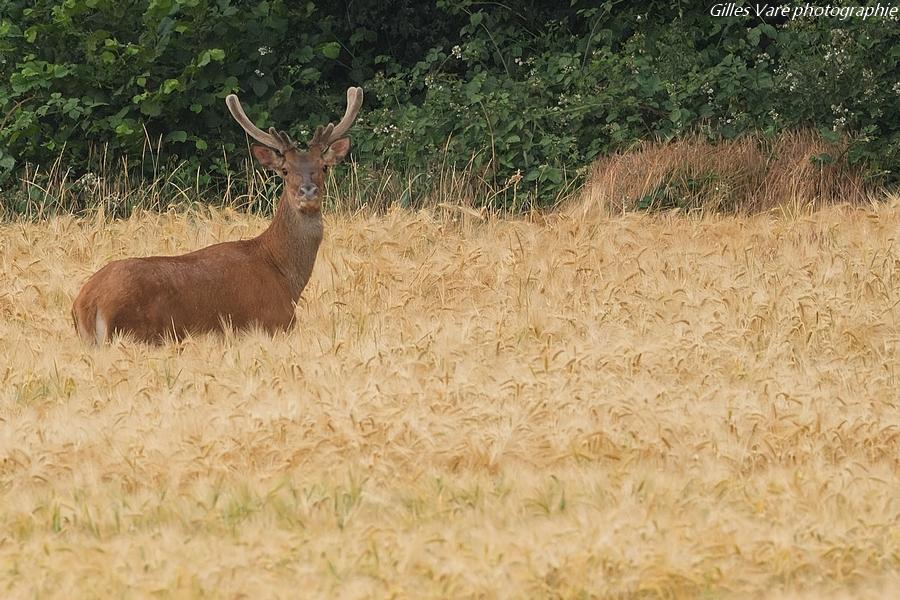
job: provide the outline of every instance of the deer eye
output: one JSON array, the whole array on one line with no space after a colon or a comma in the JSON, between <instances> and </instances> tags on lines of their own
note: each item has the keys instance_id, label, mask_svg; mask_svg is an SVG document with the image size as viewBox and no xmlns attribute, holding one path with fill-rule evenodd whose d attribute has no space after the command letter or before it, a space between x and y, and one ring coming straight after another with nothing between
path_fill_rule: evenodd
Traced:
<instances>
[{"instance_id":1,"label":"deer eye","mask_svg":"<svg viewBox=\"0 0 900 600\"><path fill-rule=\"evenodd\" d=\"M281 172L282 175L287 175L287 169L282 169Z\"/></svg>"}]
</instances>

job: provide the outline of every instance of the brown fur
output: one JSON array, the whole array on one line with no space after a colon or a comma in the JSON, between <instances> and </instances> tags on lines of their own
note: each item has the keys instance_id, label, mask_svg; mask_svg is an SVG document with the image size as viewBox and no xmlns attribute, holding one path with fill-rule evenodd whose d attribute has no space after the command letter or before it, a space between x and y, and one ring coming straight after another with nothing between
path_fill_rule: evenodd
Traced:
<instances>
[{"instance_id":1,"label":"brown fur","mask_svg":"<svg viewBox=\"0 0 900 600\"><path fill-rule=\"evenodd\" d=\"M294 320L294 307L310 277L323 234L319 192L323 188L325 168L340 161L349 150L349 138L342 138L326 150L314 144L307 153L292 149L282 154L264 146L253 145L253 155L266 167L279 173L284 180L284 190L276 213L269 227L257 238L216 244L184 255L130 258L109 263L89 278L75 300L72 312L77 333L88 343L101 343L120 333L129 334L144 342L159 343L170 337L177 339L187 334L219 331L229 325L238 330L256 326L270 333L289 328ZM307 194L301 193L301 185L315 184L317 191ZM106 325L105 335L96 330L98 315Z\"/></svg>"}]
</instances>

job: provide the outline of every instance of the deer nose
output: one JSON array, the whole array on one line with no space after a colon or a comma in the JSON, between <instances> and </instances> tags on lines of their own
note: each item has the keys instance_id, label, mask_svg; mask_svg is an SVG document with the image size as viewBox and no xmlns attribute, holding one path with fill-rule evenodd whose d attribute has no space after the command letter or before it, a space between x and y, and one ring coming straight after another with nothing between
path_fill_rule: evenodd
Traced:
<instances>
[{"instance_id":1,"label":"deer nose","mask_svg":"<svg viewBox=\"0 0 900 600\"><path fill-rule=\"evenodd\" d=\"M318 193L318 188L316 184L310 183L305 183L300 186L300 190L303 195L308 198L314 197Z\"/></svg>"}]
</instances>

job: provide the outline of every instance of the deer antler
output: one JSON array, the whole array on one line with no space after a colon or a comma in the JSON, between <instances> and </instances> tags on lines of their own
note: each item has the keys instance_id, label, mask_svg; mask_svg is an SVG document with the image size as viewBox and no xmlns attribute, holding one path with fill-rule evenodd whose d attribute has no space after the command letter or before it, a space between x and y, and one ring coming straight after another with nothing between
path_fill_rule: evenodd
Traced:
<instances>
[{"instance_id":1,"label":"deer antler","mask_svg":"<svg viewBox=\"0 0 900 600\"><path fill-rule=\"evenodd\" d=\"M278 151L283 153L295 146L295 142L283 131L277 131L274 127L269 129L268 133L261 130L247 117L242 107L238 98L235 94L229 94L226 98L226 104L234 119L238 122L248 135L265 145Z\"/></svg>"},{"instance_id":2,"label":"deer antler","mask_svg":"<svg viewBox=\"0 0 900 600\"><path fill-rule=\"evenodd\" d=\"M345 136L355 120L361 108L363 101L363 91L361 87L350 87L347 91L347 107L344 115L341 120L336 126L332 122L326 126L317 128L309 145L319 145L326 147Z\"/></svg>"}]
</instances>

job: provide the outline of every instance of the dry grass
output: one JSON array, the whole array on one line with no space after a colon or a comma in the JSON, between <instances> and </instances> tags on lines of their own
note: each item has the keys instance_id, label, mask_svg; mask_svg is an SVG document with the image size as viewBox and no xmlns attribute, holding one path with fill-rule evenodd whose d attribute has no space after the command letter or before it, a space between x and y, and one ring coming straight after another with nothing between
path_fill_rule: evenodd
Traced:
<instances>
[{"instance_id":1,"label":"dry grass","mask_svg":"<svg viewBox=\"0 0 900 600\"><path fill-rule=\"evenodd\" d=\"M248 144L246 159L224 177L205 175L185 162L160 166L158 148L146 147L142 157L134 162L125 155L113 161L105 152L97 153L89 160L96 172L79 173L65 166L71 162L63 152L49 165L25 165L15 184L0 190L0 221L19 219L40 220L63 214L90 214L100 211L112 217L126 217L136 210L163 212L170 209L182 211L202 206L231 207L254 213L271 213L273 200L279 196L281 180L275 173L262 171L250 156ZM351 160L339 169L329 170L323 203L329 210L336 207L349 212L361 210L383 212L394 205L412 209L445 205L450 207L469 206L482 210L502 208L513 215L536 206L535 188L523 183L521 172L504 179L476 166L477 153L463 167L457 167L447 151L434 158L434 165L425 172L363 165ZM555 198L549 198L544 204L555 206L578 195L578 179L568 177L574 174L563 171L564 178Z\"/></svg>"},{"instance_id":2,"label":"dry grass","mask_svg":"<svg viewBox=\"0 0 900 600\"><path fill-rule=\"evenodd\" d=\"M748 214L772 209L787 204L818 207L838 203L860 204L868 201L875 191L865 178L863 170L849 165L845 155L847 144L828 144L813 130L799 130L784 132L774 139L749 135L730 140L711 142L699 136L683 138L663 143L645 142L635 148L600 158L594 163L578 204L600 214L619 214L639 208L672 208L718 210ZM816 163L811 158L829 155L833 163Z\"/></svg>"},{"instance_id":3,"label":"dry grass","mask_svg":"<svg viewBox=\"0 0 900 600\"><path fill-rule=\"evenodd\" d=\"M159 349L124 343L98 349L82 347L71 328L69 305L84 277L107 261L123 255L176 252L257 233L265 222L237 213L139 215L123 221L61 219L0 224L0 593L4 598L141 597L291 598L296 597L891 597L900 592L900 242L900 202L875 207L737 217L631 216L583 219L564 215L533 223L395 211L379 216L330 216L318 265L298 310L299 326L287 336L203 337Z\"/></svg>"}]
</instances>

